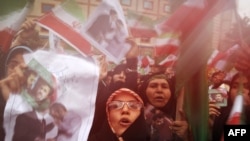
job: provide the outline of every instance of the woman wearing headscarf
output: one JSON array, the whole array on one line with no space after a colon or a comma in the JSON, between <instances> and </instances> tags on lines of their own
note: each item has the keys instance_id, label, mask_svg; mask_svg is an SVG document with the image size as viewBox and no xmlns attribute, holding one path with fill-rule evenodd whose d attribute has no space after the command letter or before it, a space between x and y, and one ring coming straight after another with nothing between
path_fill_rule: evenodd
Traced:
<instances>
[{"instance_id":1,"label":"woman wearing headscarf","mask_svg":"<svg viewBox=\"0 0 250 141\"><path fill-rule=\"evenodd\" d=\"M228 95L228 103L226 107L221 107L217 106L214 102L210 102L209 107L210 122L211 128L212 137L211 140L216 141L220 141L222 136L223 136L224 125L226 125L228 121L230 114L231 111L233 107L235 99L236 98L238 94L242 94L243 98L243 110L241 116L242 115L245 122L245 124L250 124L250 78L248 74L240 73L236 73L238 74L235 74L230 83L230 89Z\"/></svg>"},{"instance_id":2,"label":"woman wearing headscarf","mask_svg":"<svg viewBox=\"0 0 250 141\"><path fill-rule=\"evenodd\" d=\"M149 141L149 135L146 126L146 122L144 117L144 113L143 102L139 95L137 94L133 91L129 89L125 88L121 88L111 94L106 103L106 113L107 119L104 124L105 125L101 128L100 132L94 135L89 138L89 141Z\"/></svg>"},{"instance_id":3,"label":"woman wearing headscarf","mask_svg":"<svg viewBox=\"0 0 250 141\"><path fill-rule=\"evenodd\" d=\"M174 87L175 85L174 78L170 79L164 74L162 73L155 73L145 77L142 84L140 87L140 93L145 105L145 115L150 133L151 137L151 141L162 141L185 140L189 140L188 129L188 125L186 119L184 118L180 120L175 120L176 110L176 105L177 101L174 95L175 90Z\"/></svg>"}]
</instances>

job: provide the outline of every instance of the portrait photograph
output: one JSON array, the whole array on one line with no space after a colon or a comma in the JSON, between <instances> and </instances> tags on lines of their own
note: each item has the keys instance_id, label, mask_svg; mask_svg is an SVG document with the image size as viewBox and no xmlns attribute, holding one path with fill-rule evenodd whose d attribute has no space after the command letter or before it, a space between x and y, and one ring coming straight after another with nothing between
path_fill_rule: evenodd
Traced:
<instances>
[{"instance_id":1,"label":"portrait photograph","mask_svg":"<svg viewBox=\"0 0 250 141\"><path fill-rule=\"evenodd\" d=\"M118 6L112 5L110 5L104 2L102 2L96 9L89 18L86 22L84 30L84 36L85 34L87 40L96 48L106 55L110 60L116 63L120 62L130 48L130 44L126 43L126 39L128 36L128 32L127 27L124 16Z\"/></svg>"}]
</instances>

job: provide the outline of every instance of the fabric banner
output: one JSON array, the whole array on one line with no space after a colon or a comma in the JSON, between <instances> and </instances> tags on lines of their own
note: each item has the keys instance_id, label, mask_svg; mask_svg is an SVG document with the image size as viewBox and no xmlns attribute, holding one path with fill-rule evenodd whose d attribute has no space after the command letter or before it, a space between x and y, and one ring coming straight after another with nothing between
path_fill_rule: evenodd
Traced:
<instances>
[{"instance_id":1,"label":"fabric banner","mask_svg":"<svg viewBox=\"0 0 250 141\"><path fill-rule=\"evenodd\" d=\"M239 44L238 46L237 44L235 45L223 52L218 50L214 50L211 56L208 61L208 66L211 67L215 67L216 69L225 71L226 67L226 65L232 63L230 59L239 48Z\"/></svg>"},{"instance_id":2,"label":"fabric banner","mask_svg":"<svg viewBox=\"0 0 250 141\"><path fill-rule=\"evenodd\" d=\"M74 1L76 0L70 0L56 7L53 10L47 14L43 15L42 17L38 19L38 25L42 26L44 28L54 32L54 34L61 38L62 39L77 50L83 55L85 56L90 54L91 52L91 46L89 43L82 34L81 31L82 30L85 19L84 15L82 14L82 10L80 6Z\"/></svg>"},{"instance_id":3,"label":"fabric banner","mask_svg":"<svg viewBox=\"0 0 250 141\"><path fill-rule=\"evenodd\" d=\"M177 60L177 56L173 54L168 55L164 60L162 60L159 64L159 65L167 67L169 66L173 66Z\"/></svg>"},{"instance_id":4,"label":"fabric banner","mask_svg":"<svg viewBox=\"0 0 250 141\"><path fill-rule=\"evenodd\" d=\"M128 24L128 26L130 30L131 35L136 38L138 37L142 38L146 38L155 37L157 34L155 30L154 31L154 26L157 21L155 21L152 19L143 15L139 15L139 14L133 11L129 10L127 12L126 20Z\"/></svg>"},{"instance_id":5,"label":"fabric banner","mask_svg":"<svg viewBox=\"0 0 250 141\"><path fill-rule=\"evenodd\" d=\"M159 36L155 39L155 52L156 56L161 56L167 54L172 54L177 52L179 48L180 44L179 34L174 32L166 32Z\"/></svg>"},{"instance_id":6,"label":"fabric banner","mask_svg":"<svg viewBox=\"0 0 250 141\"><path fill-rule=\"evenodd\" d=\"M95 104L99 75L98 63L92 58L81 58L70 56L39 50L31 54L24 55L25 61L28 65L30 65L29 61L34 59L45 68L46 68L51 75L45 75L41 68L37 74L46 80L47 84L51 84L51 77L47 77L53 75L53 87L52 85L53 92L49 98L41 104L37 102L43 96L38 96L34 99L32 94L28 96L21 94L11 94L7 102L4 117L4 126L6 133L6 141L12 140L13 138L18 137L27 141L41 138L44 139L57 138L57 140L66 141L80 141L87 140L90 129L92 125L95 108ZM64 109L64 117L59 118L60 108ZM38 70L38 65L33 63L32 68ZM32 102L41 106L42 107L33 106ZM41 123L43 128L41 132L39 126ZM40 82L38 86L44 86ZM31 79L27 79L28 82ZM41 136L42 132L44 136ZM36 84L38 84L38 80ZM35 84L34 88L36 88Z\"/></svg>"},{"instance_id":7,"label":"fabric banner","mask_svg":"<svg viewBox=\"0 0 250 141\"><path fill-rule=\"evenodd\" d=\"M233 106L228 119L227 122L228 125L240 125L242 123L241 114L243 110L243 96L242 94L238 94L235 98Z\"/></svg>"}]
</instances>

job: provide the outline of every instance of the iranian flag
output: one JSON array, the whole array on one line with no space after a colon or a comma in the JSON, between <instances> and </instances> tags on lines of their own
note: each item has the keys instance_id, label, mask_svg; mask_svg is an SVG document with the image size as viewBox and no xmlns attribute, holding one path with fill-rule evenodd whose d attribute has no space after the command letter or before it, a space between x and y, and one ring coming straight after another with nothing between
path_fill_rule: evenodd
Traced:
<instances>
[{"instance_id":1,"label":"iranian flag","mask_svg":"<svg viewBox=\"0 0 250 141\"><path fill-rule=\"evenodd\" d=\"M68 1L63 3L52 9L52 11L38 19L38 25L53 32L56 35L62 39L81 53L81 54L85 56L90 54L91 52L91 46L87 40L84 37L80 31L82 30L85 19L84 14L83 16L83 11L79 5L77 4L75 0L70 0Z\"/></svg>"},{"instance_id":2,"label":"iranian flag","mask_svg":"<svg viewBox=\"0 0 250 141\"><path fill-rule=\"evenodd\" d=\"M225 70L226 68L226 67L230 61L229 59L230 59L235 52L239 49L239 44L238 46L237 44L233 46L227 50L223 52L218 50L217 49L213 51L211 56L208 61L208 65L211 67L215 67L217 69L221 70Z\"/></svg>"},{"instance_id":3,"label":"iranian flag","mask_svg":"<svg viewBox=\"0 0 250 141\"><path fill-rule=\"evenodd\" d=\"M158 57L159 56L167 54L172 54L177 52L178 51L178 47L180 46L179 34L174 32L169 32L165 33L161 35L156 38L155 39L155 53Z\"/></svg>"},{"instance_id":4,"label":"iranian flag","mask_svg":"<svg viewBox=\"0 0 250 141\"><path fill-rule=\"evenodd\" d=\"M189 123L192 128L192 133L194 140L208 140L208 109L207 82L206 78L204 74L206 73L207 62L210 55L212 39L212 31L209 25L215 15L221 13L226 6L230 7L230 3L235 1L233 0L187 0L174 11L172 15L163 22L155 26L158 35L161 35L165 33L174 32L181 33L179 38L181 42L180 46L178 48L178 60L176 64L176 96L178 96L180 91L184 88L183 108L185 112L187 119Z\"/></svg>"},{"instance_id":5,"label":"iranian flag","mask_svg":"<svg viewBox=\"0 0 250 141\"><path fill-rule=\"evenodd\" d=\"M168 55L164 60L162 60L159 64L159 65L167 67L169 66L173 66L177 60L177 56L173 54Z\"/></svg>"},{"instance_id":6,"label":"iranian flag","mask_svg":"<svg viewBox=\"0 0 250 141\"><path fill-rule=\"evenodd\" d=\"M242 94L238 94L235 98L233 106L228 119L227 122L228 125L240 125L242 122L241 118L241 114L243 109L243 96Z\"/></svg>"},{"instance_id":7,"label":"iranian flag","mask_svg":"<svg viewBox=\"0 0 250 141\"><path fill-rule=\"evenodd\" d=\"M3 7L1 7L0 22L0 50L4 52L8 51L8 50L10 47L13 39L15 35L20 28L31 8L34 1L27 1L22 0L17 3L16 1L10 0L5 0L0 2Z\"/></svg>"},{"instance_id":8,"label":"iranian flag","mask_svg":"<svg viewBox=\"0 0 250 141\"><path fill-rule=\"evenodd\" d=\"M141 60L141 66L142 68L146 68L148 66L152 64L154 64L154 60L150 57L148 56L144 56Z\"/></svg>"},{"instance_id":9,"label":"iranian flag","mask_svg":"<svg viewBox=\"0 0 250 141\"><path fill-rule=\"evenodd\" d=\"M158 34L162 34L166 32L173 31L180 31L183 33L188 33L192 31L203 17L205 13L206 9L206 0L187 0L180 6L178 8L168 19L161 23L155 26L156 30Z\"/></svg>"},{"instance_id":10,"label":"iranian flag","mask_svg":"<svg viewBox=\"0 0 250 141\"><path fill-rule=\"evenodd\" d=\"M130 32L133 37L148 38L157 36L157 34L154 28L154 24L158 21L153 20L153 19L146 16L142 15L139 14L134 11L128 10L127 14L126 19Z\"/></svg>"}]
</instances>

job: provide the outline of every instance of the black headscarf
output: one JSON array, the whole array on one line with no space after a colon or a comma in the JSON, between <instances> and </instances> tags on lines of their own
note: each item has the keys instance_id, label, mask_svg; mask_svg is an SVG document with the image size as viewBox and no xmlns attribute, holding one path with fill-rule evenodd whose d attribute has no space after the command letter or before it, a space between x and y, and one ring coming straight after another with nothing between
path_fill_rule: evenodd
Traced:
<instances>
[{"instance_id":1,"label":"black headscarf","mask_svg":"<svg viewBox=\"0 0 250 141\"><path fill-rule=\"evenodd\" d=\"M144 76L142 81L143 81L139 89L139 93L141 97L144 102L145 106L148 102L149 104L149 101L146 95L146 90L148 86L148 85L152 78L162 78L166 80L167 80L168 83L170 88L171 96L168 102L164 107L160 108L160 110L166 114L174 119L175 119L176 107L175 89L175 78L173 78L169 79L165 74L161 73L155 73L147 76Z\"/></svg>"}]
</instances>

